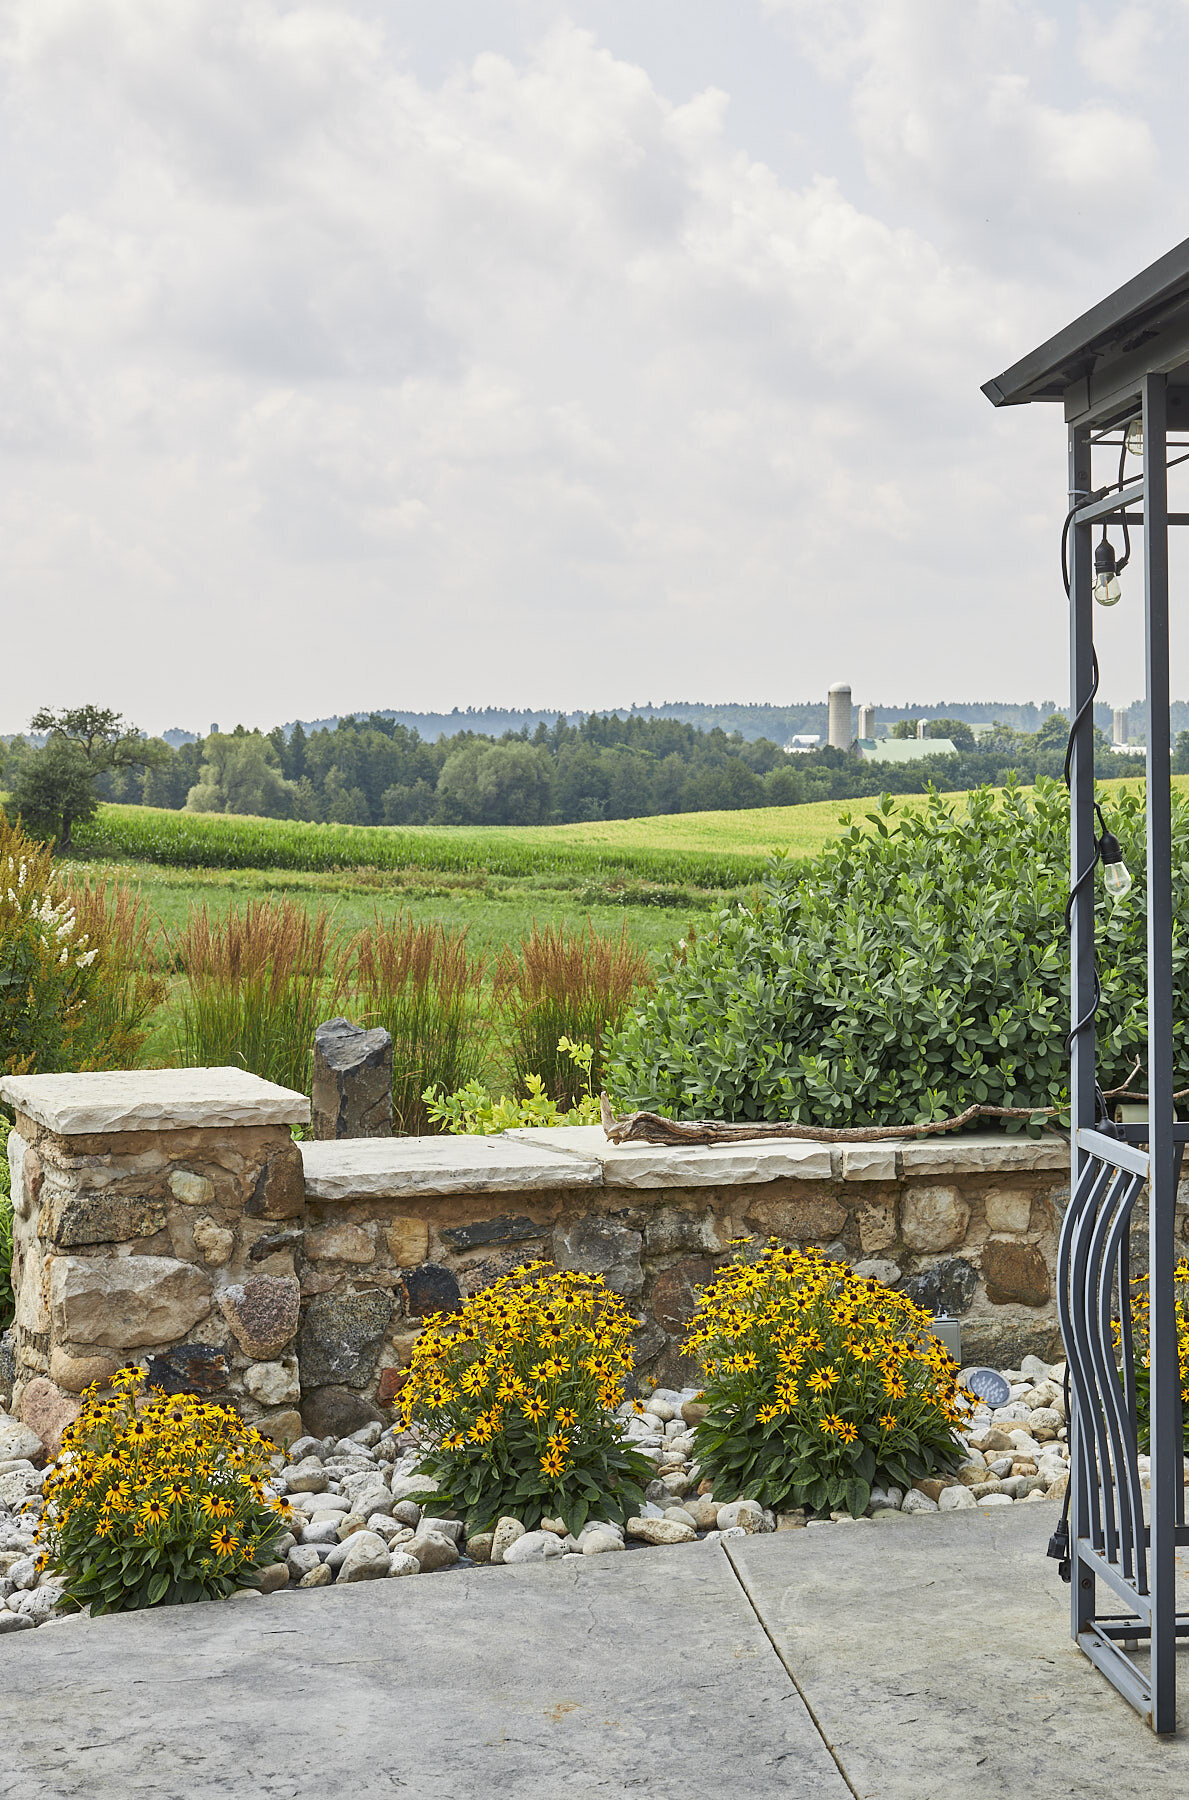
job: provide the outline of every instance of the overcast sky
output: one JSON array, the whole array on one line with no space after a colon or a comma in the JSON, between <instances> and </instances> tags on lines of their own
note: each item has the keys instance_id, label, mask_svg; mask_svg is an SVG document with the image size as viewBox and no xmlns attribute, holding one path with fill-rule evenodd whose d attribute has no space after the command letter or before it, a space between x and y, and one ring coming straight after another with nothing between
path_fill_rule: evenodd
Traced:
<instances>
[{"instance_id":1,"label":"overcast sky","mask_svg":"<svg viewBox=\"0 0 1189 1800\"><path fill-rule=\"evenodd\" d=\"M1015 0L329 0L0 0L0 382L3 730L19 729L39 704L111 703L147 729L474 703L591 707L667 698L798 701L848 678L858 699L1058 698L1068 691L1057 538L1064 506L1064 435L1058 408L993 412L978 386L1187 234L1189 6ZM1142 689L1142 636L1134 582L1101 622L1104 699L1129 700ZM1174 689L1189 693L1189 629L1174 655Z\"/></svg>"}]
</instances>

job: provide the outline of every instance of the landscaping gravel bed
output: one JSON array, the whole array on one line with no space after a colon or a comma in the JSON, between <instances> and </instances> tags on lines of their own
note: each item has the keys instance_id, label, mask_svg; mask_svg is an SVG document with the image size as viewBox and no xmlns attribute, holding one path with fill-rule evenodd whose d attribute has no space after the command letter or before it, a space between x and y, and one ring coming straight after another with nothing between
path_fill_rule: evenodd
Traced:
<instances>
[{"instance_id":1,"label":"landscaping gravel bed","mask_svg":"<svg viewBox=\"0 0 1189 1800\"><path fill-rule=\"evenodd\" d=\"M514 1517L500 1519L493 1531L466 1537L461 1520L438 1516L409 1497L435 1485L417 1474L417 1441L374 1423L343 1439L303 1437L274 1462L273 1492L287 1497L295 1516L279 1547L283 1558L264 1571L260 1589L242 1589L233 1600L293 1585L300 1588L415 1575L458 1567L607 1554L739 1535L853 1522L843 1513L815 1519L798 1510L777 1515L750 1500L707 1492L694 1457L693 1429L702 1413L695 1390L657 1389L638 1415L629 1404L620 1409L623 1436L656 1465L641 1513L622 1526L593 1518L575 1539L557 1519L529 1532ZM919 1481L907 1494L895 1488L874 1490L868 1512L916 1516L979 1506L1006 1506L1062 1497L1069 1479L1062 1367L1028 1357L1020 1370L1004 1369L1011 1399L995 1411L980 1402L962 1439L966 1457L953 1476ZM24 1426L0 1413L0 1634L29 1629L60 1615L61 1580L38 1574L33 1533L42 1507L41 1443Z\"/></svg>"}]
</instances>

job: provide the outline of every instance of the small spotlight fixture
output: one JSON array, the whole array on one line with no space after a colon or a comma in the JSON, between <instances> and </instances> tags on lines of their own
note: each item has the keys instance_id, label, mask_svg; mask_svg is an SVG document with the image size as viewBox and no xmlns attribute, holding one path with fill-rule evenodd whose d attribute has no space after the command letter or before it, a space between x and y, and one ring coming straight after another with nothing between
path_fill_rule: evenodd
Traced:
<instances>
[{"instance_id":1,"label":"small spotlight fixture","mask_svg":"<svg viewBox=\"0 0 1189 1800\"><path fill-rule=\"evenodd\" d=\"M1143 452L1143 428L1142 417L1135 417L1128 422L1125 433L1125 449L1126 453L1136 457L1141 457Z\"/></svg>"},{"instance_id":2,"label":"small spotlight fixture","mask_svg":"<svg viewBox=\"0 0 1189 1800\"><path fill-rule=\"evenodd\" d=\"M1094 601L1105 607L1115 606L1121 597L1121 587L1118 579L1115 551L1107 536L1104 528L1103 535L1094 552L1094 564L1095 578L1092 590Z\"/></svg>"}]
</instances>

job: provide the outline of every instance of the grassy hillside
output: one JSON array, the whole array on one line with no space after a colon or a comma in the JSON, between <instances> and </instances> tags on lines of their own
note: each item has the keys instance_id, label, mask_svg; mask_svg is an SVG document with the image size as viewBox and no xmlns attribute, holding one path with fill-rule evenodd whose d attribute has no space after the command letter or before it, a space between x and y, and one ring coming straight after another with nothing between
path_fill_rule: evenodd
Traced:
<instances>
[{"instance_id":1,"label":"grassy hillside","mask_svg":"<svg viewBox=\"0 0 1189 1800\"><path fill-rule=\"evenodd\" d=\"M604 822L528 827L363 827L317 824L233 815L180 813L154 808L104 805L91 823L75 830L79 855L184 867L332 871L351 868L525 877L558 874L603 881L623 879L718 889L758 879L770 854L813 855L837 832L839 815L848 809L861 818L866 802L827 802L791 807L679 814ZM919 797L908 797L906 805L920 804Z\"/></svg>"},{"instance_id":2,"label":"grassy hillside","mask_svg":"<svg viewBox=\"0 0 1189 1800\"><path fill-rule=\"evenodd\" d=\"M135 806L102 805L95 819L74 833L80 856L190 868L334 872L368 868L408 876L415 871L514 878L560 876L600 883L637 882L717 889L739 886L759 879L771 854L812 857L837 833L844 813L863 823L873 802L853 799L783 807L689 813L551 826L435 827L365 827L277 820L240 815L187 813ZM915 795L897 799L897 810L919 807L925 799ZM1133 783L1114 780L1101 785L1111 791ZM1173 778L1180 789L1189 788L1189 775Z\"/></svg>"}]
</instances>

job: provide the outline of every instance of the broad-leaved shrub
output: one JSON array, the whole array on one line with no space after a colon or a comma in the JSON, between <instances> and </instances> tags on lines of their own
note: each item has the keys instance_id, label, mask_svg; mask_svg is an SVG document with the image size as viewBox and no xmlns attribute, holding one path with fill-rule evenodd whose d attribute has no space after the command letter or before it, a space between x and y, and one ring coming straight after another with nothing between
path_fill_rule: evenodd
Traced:
<instances>
[{"instance_id":1,"label":"broad-leaved shrub","mask_svg":"<svg viewBox=\"0 0 1189 1800\"><path fill-rule=\"evenodd\" d=\"M810 864L773 864L755 905L719 914L715 931L680 950L652 993L642 996L610 1047L607 1085L621 1108L651 1108L675 1117L785 1120L834 1126L907 1124L952 1115L973 1102L1041 1108L1067 1101L1068 945L1064 915L1069 886L1067 796L1057 782L1041 781L1034 792L982 789L952 804L934 793L922 809L896 812L886 796L868 816L872 831L850 827ZM1118 837L1135 884L1128 901L1111 904L1098 886L1097 951L1103 993L1099 1017L1100 1080L1105 1088L1125 1080L1146 1039L1143 810L1140 798L1102 802L1108 826ZM1174 927L1174 1009L1178 1073L1189 1080L1189 940ZM1189 804L1173 795L1174 921L1189 916Z\"/></svg>"}]
</instances>

